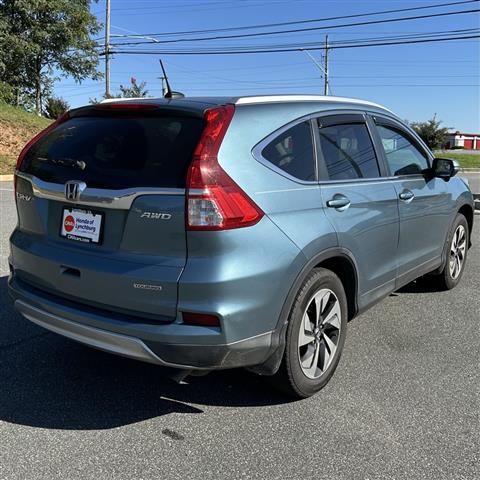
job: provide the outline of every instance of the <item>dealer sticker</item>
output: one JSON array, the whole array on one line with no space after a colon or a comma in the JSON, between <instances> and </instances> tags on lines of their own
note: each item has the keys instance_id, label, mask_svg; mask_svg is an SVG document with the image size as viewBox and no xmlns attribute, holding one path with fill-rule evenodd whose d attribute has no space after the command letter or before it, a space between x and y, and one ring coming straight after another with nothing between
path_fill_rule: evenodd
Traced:
<instances>
[{"instance_id":1,"label":"dealer sticker","mask_svg":"<svg viewBox=\"0 0 480 480\"><path fill-rule=\"evenodd\" d=\"M63 212L61 228L61 236L66 237L67 239L89 243L100 243L101 236L102 220L103 215L100 213L95 213L91 211L79 209L74 209L64 208Z\"/></svg>"}]
</instances>

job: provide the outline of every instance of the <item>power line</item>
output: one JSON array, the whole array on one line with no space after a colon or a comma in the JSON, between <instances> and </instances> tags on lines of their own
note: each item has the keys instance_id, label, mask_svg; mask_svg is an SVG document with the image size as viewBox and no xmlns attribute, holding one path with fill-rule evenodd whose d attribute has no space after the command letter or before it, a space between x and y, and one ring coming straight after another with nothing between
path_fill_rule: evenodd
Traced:
<instances>
[{"instance_id":1,"label":"power line","mask_svg":"<svg viewBox=\"0 0 480 480\"><path fill-rule=\"evenodd\" d=\"M247 4L245 0L241 1L233 0L229 3L225 0L221 0L216 2L204 2L196 1L193 3L186 4L176 3L173 5L155 5L147 6L147 5L131 7L115 7L111 10L114 12L120 12L119 15L132 15L128 12L139 10L148 10L153 11L158 10L162 10L162 13L166 13L173 12L178 13L179 10L183 8L195 11L199 9L203 11L220 10L227 8L239 8L248 7L248 8L265 6L266 5L290 3L290 0L268 0L253 4ZM138 15L144 15L150 12L139 12ZM101 12L97 10L92 12L94 14L101 13ZM255 2L259 0L251 0Z\"/></svg>"},{"instance_id":2,"label":"power line","mask_svg":"<svg viewBox=\"0 0 480 480\"><path fill-rule=\"evenodd\" d=\"M276 35L281 34L323 30L337 28L346 28L354 26L359 26L390 23L395 22L400 22L412 20L417 20L473 13L479 12L480 9L469 9L471 10L466 10L423 15L419 15L407 17L400 17L389 19L383 19L358 22L342 24L330 25L319 27L311 27L286 30L279 30L268 32L262 32L228 35L219 35L211 37L203 37L172 39L162 40L161 44L171 43L208 41L215 40L225 40L243 38L250 38L254 37ZM152 42L138 42L134 43L128 43L137 45L144 44ZM156 34L143 34L141 35L156 36ZM127 43L122 44L127 46Z\"/></svg>"},{"instance_id":3,"label":"power line","mask_svg":"<svg viewBox=\"0 0 480 480\"><path fill-rule=\"evenodd\" d=\"M226 49L216 50L143 50L112 50L111 54L125 54L148 55L222 55L245 54L274 53L295 52L302 49L298 46L293 47L279 48L247 49L251 47L239 47L244 49L230 50ZM416 44L423 43L454 41L480 38L480 35L470 35L450 37L399 41L393 41L374 43L353 44L337 45L330 48L332 49L358 48L365 47L385 46L398 45ZM320 50L325 48L317 44L308 47L309 50Z\"/></svg>"},{"instance_id":4,"label":"power line","mask_svg":"<svg viewBox=\"0 0 480 480\"><path fill-rule=\"evenodd\" d=\"M375 84L370 83L366 84L339 84L335 87L355 87L359 88L382 87L480 87L480 84L401 84L403 83L397 84L392 83L386 84ZM283 86L274 86L270 87L251 87L257 90L268 90L279 89L283 90L288 89L298 88L299 87L291 86L287 87ZM300 88L319 88L319 84L312 84L310 85L304 85ZM208 90L208 87L204 88L183 89L181 90L199 91L203 91ZM230 88L216 88L215 91L234 91L234 89ZM245 88L245 90L249 88Z\"/></svg>"},{"instance_id":5,"label":"power line","mask_svg":"<svg viewBox=\"0 0 480 480\"><path fill-rule=\"evenodd\" d=\"M365 42L377 41L382 40L396 40L413 38L416 39L424 37L434 37L441 36L447 34L455 35L454 34L476 33L480 31L480 28L470 28L466 29L459 29L420 33L413 34L409 34L386 36L381 36L365 38L358 38L352 39L331 41L329 45L333 46L336 44L343 44Z\"/></svg>"},{"instance_id":6,"label":"power line","mask_svg":"<svg viewBox=\"0 0 480 480\"><path fill-rule=\"evenodd\" d=\"M270 91L273 92L286 91L299 93L308 91L315 88L319 93L324 94L323 87L320 83L309 83L311 84L295 85L297 86L287 85L258 86L254 85L238 86L237 85L229 87L223 86L217 87L213 90L208 85L200 86L196 86L194 90L211 92L214 91L218 93L223 92L235 92L239 91L266 92ZM424 83L417 83L413 84L403 83L335 83L334 87L337 92L339 88L355 87L360 88L387 87L465 87L476 87L480 86L479 84L469 83L444 83L440 84ZM180 82L177 82L177 87L183 91L192 92L192 85ZM329 94L334 95L329 89Z\"/></svg>"},{"instance_id":7,"label":"power line","mask_svg":"<svg viewBox=\"0 0 480 480\"><path fill-rule=\"evenodd\" d=\"M301 20L295 21L260 24L245 26L231 27L216 29L193 30L187 31L146 33L145 35L154 36L187 35L201 33L209 33L246 30L284 26L300 24L304 24L351 18L355 18L397 13L427 9L458 5L478 2L478 0L464 0L464 1L433 4L416 7L393 9L380 11L338 16L326 17L322 18Z\"/></svg>"},{"instance_id":8,"label":"power line","mask_svg":"<svg viewBox=\"0 0 480 480\"><path fill-rule=\"evenodd\" d=\"M270 0L267 2L260 2L256 4L252 4L248 5L244 0L243 5L239 5L238 0L231 0L230 5L224 0L218 1L201 3L197 1L193 3L187 4L163 5L158 5L158 3L153 5L143 5L132 7L115 7L112 11L122 11L145 10L156 10L171 9L173 5L175 9L182 8L187 8L198 7L203 8L211 6L216 6L221 5L230 8L234 6L239 6L252 7L266 5L270 5L273 3L288 3L288 0Z\"/></svg>"},{"instance_id":9,"label":"power line","mask_svg":"<svg viewBox=\"0 0 480 480\"><path fill-rule=\"evenodd\" d=\"M467 34L480 33L480 28L469 28L467 29L460 29L431 32L427 32L418 34L412 34L388 36L380 36L364 38L346 39L328 42L333 49L337 45L346 45L373 42L382 42L399 40L412 39L431 38L440 37L445 35L449 35L453 38L458 35ZM296 48L302 50L307 50L311 47L318 46L319 41L312 42L294 43L292 42L280 44L237 46L229 46L228 48L232 50L243 49L247 48L252 49L263 49L267 48L276 49L286 47ZM119 46L129 45L129 43L119 43L114 46L121 47ZM157 41L157 45L162 43Z\"/></svg>"},{"instance_id":10,"label":"power line","mask_svg":"<svg viewBox=\"0 0 480 480\"><path fill-rule=\"evenodd\" d=\"M329 45L354 43L375 41L384 40L395 40L412 38L431 37L439 36L449 34L475 33L479 31L479 28L466 28L464 29L458 29L429 32L412 33L396 35L361 38L349 39L342 39L330 42ZM111 44L115 46L125 46L145 44L145 43L150 44L154 43L160 46L163 42L155 39L155 37L151 37L154 42L123 42ZM300 45L306 49L311 43L304 43ZM125 37L135 37L138 35L125 35ZM292 41L288 45L294 45ZM279 47L284 45L275 45ZM143 35L141 38L145 38ZM319 42L313 42L314 44ZM272 48L274 45L270 45Z\"/></svg>"},{"instance_id":11,"label":"power line","mask_svg":"<svg viewBox=\"0 0 480 480\"><path fill-rule=\"evenodd\" d=\"M220 77L214 76L208 76L208 78L201 79L194 82L197 85L204 83L208 86L211 85L211 78L230 83L235 83L248 86L249 85L255 86L256 85L276 87L287 87L292 86L292 81L296 82L295 87L308 87L298 82L316 81L318 77L311 77L272 79L263 81ZM353 79L357 80L368 79L401 79L412 78L412 75L330 75L329 79ZM99 88L101 85L101 81L86 84L64 83L60 83L55 87L68 91L73 91L79 88ZM478 78L478 75L442 75L441 78L463 78ZM415 79L424 79L439 78L439 75L415 75ZM125 80L114 80L110 83L116 85L125 84ZM159 72L148 72L153 75ZM129 75L133 74L130 70Z\"/></svg>"}]
</instances>

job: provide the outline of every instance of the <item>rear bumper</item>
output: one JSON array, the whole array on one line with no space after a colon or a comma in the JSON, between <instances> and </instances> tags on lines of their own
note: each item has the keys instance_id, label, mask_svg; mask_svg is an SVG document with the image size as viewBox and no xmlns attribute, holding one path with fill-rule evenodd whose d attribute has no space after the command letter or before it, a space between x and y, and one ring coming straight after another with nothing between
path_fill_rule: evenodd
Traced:
<instances>
[{"instance_id":1,"label":"rear bumper","mask_svg":"<svg viewBox=\"0 0 480 480\"><path fill-rule=\"evenodd\" d=\"M192 370L210 370L252 366L263 363L271 355L273 332L269 332L230 343L215 343L215 338L223 338L213 333L209 338L208 344L198 343L198 339L204 340L206 327L186 327L180 324L147 324L140 322L127 322L94 314L85 305L85 309L73 308L71 303L31 288L12 274L9 279L9 292L13 299L16 310L29 320L51 331L95 348L119 355L163 366ZM189 341L178 343L179 336ZM202 335L194 335L196 328Z\"/></svg>"}]
</instances>

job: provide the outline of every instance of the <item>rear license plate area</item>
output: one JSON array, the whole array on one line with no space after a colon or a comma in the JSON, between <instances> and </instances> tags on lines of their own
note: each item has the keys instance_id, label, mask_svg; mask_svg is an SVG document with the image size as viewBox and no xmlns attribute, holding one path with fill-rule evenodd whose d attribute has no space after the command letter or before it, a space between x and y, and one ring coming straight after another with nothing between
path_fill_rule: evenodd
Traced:
<instances>
[{"instance_id":1,"label":"rear license plate area","mask_svg":"<svg viewBox=\"0 0 480 480\"><path fill-rule=\"evenodd\" d=\"M87 209L72 208L68 207L63 207L60 229L60 236L70 240L85 243L101 244L103 238L104 216L103 212L94 211Z\"/></svg>"}]
</instances>

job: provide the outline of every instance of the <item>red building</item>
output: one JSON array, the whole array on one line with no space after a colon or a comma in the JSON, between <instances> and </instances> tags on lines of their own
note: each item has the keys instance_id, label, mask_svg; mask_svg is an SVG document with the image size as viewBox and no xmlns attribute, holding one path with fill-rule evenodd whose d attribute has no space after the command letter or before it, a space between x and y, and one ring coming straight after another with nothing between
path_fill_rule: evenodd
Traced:
<instances>
[{"instance_id":1,"label":"red building","mask_svg":"<svg viewBox=\"0 0 480 480\"><path fill-rule=\"evenodd\" d=\"M457 131L453 133L449 133L447 142L444 148L449 149L462 147L468 150L480 150L480 134L464 133Z\"/></svg>"}]
</instances>

